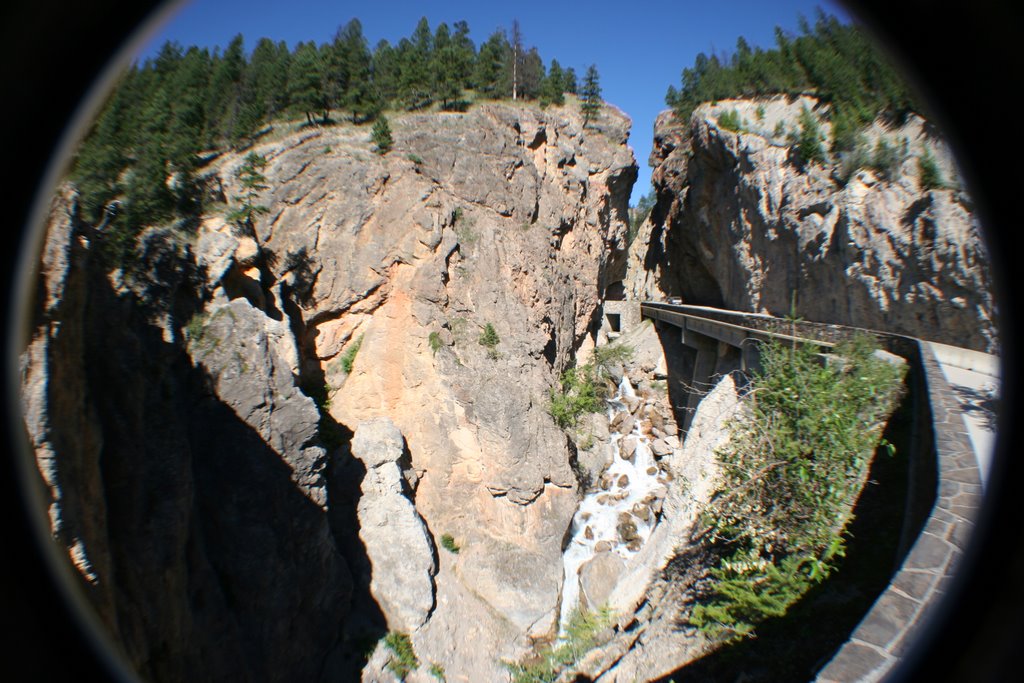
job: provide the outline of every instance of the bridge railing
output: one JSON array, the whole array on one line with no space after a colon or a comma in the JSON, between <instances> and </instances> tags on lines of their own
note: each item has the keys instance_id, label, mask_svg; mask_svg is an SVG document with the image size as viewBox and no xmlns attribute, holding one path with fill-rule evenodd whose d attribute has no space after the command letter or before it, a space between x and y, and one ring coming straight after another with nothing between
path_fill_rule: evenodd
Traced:
<instances>
[{"instance_id":1,"label":"bridge railing","mask_svg":"<svg viewBox=\"0 0 1024 683\"><path fill-rule=\"evenodd\" d=\"M880 680L893 671L926 621L939 609L967 544L981 504L982 489L979 469L956 398L936 358L931 343L892 333L695 306L642 302L641 315L718 339L743 349L743 339L783 339L829 347L862 332L872 335L883 349L907 359L912 418L906 509L898 555L901 559L887 586L844 644L820 672L816 680L826 683Z\"/></svg>"}]
</instances>

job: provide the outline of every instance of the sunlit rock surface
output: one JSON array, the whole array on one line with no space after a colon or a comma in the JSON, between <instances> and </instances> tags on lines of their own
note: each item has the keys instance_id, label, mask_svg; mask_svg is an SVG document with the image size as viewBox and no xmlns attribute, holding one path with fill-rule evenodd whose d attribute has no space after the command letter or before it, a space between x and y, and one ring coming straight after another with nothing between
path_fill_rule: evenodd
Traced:
<instances>
[{"instance_id":1,"label":"sunlit rock surface","mask_svg":"<svg viewBox=\"0 0 1024 683\"><path fill-rule=\"evenodd\" d=\"M842 164L800 166L787 134L799 130L799 114L805 106L818 117L826 147L831 133L824 106L808 96L789 101L780 97L769 101L727 100L698 107L689 122L678 122L668 111L659 116L655 126L655 147L651 156L657 204L631 247L627 292L645 298L680 296L689 303L785 316L794 313L805 319L885 330L980 350L994 351L997 345L988 261L971 201L961 184L948 147L930 124L913 115L901 127L876 124L864 134L868 151L882 138L896 148L906 140L908 154L891 179L873 168L845 171ZM935 157L947 188L922 189L918 159L927 149ZM735 109L745 124L741 132L728 131L717 124L718 115Z\"/></svg>"}]
</instances>

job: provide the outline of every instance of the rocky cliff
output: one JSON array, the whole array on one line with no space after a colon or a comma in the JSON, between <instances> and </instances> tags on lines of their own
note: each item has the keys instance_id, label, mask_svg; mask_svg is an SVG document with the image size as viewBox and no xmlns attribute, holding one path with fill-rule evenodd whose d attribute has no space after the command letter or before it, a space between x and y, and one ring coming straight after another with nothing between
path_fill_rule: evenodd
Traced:
<instances>
[{"instance_id":1,"label":"rocky cliff","mask_svg":"<svg viewBox=\"0 0 1024 683\"><path fill-rule=\"evenodd\" d=\"M689 302L787 314L886 329L982 348L995 344L985 259L965 194L949 187L922 189L913 156L886 172L799 163L786 137L811 99L705 104L685 127L664 116L658 121L655 181L659 203L626 254L627 200L636 175L625 116L609 107L586 129L573 105L544 110L504 104L478 105L467 113L395 116L393 150L375 154L365 126L287 127L264 136L252 149L211 159L203 171L209 199L238 202L239 172L249 151L265 157L264 215L242 227L211 211L196 229L150 228L126 262L113 261L116 225L96 228L81 219L72 188L55 196L41 264L35 320L22 365L26 422L49 501L51 528L120 652L148 680L395 680L383 635L405 634L421 665L407 680L429 682L431 666L451 680L507 680L506 662L527 662L566 622L565 604L610 608L617 616L599 648L569 667L593 680L626 680L661 676L699 656L707 641L680 624L680 611L709 565L691 538L714 487L723 423L742 413L742 380L720 363L724 377L689 417L684 412L695 354L681 349L676 332L627 321L629 301L603 322L604 295L623 288L630 297L681 296ZM615 337L633 349L633 360L612 362L600 381L619 388L609 414L592 414L571 430L559 429L547 410L562 371ZM914 118L897 131L876 126L868 136L907 139L910 150L930 149L948 183L956 174L945 148L922 121ZM720 112L736 109L743 124L738 132L717 125Z\"/></svg>"},{"instance_id":2,"label":"rocky cliff","mask_svg":"<svg viewBox=\"0 0 1024 683\"><path fill-rule=\"evenodd\" d=\"M331 536L323 504L324 483L318 472L325 456L316 434L317 412L312 400L296 392L289 372L268 346L263 314L240 300L212 327L206 360L197 365L182 342L181 325L199 310L199 274L187 247L169 230L152 230L142 236L133 269L111 272L102 258L104 235L82 221L73 195L65 191L53 200L40 277L40 295L31 342L21 362L26 425L46 489L52 533L77 568L82 586L127 664L146 680L233 679L259 681L319 676L351 603L353 579ZM215 345L212 340L229 318L246 334Z\"/></svg>"},{"instance_id":3,"label":"rocky cliff","mask_svg":"<svg viewBox=\"0 0 1024 683\"><path fill-rule=\"evenodd\" d=\"M981 350L995 350L994 313L987 259L969 198L959 186L956 169L946 145L928 123L912 115L901 127L877 122L865 133L860 162L850 157L834 164L801 163L791 137L799 133L801 111L807 108L828 139L827 106L807 96L792 100L727 100L699 107L688 122L678 122L668 111L658 118L651 161L657 204L632 245L626 291L633 296L655 298L680 295L685 302L782 315L794 312L805 319L892 331ZM944 187L924 188L918 160L928 153L936 162ZM881 138L889 148L892 163L885 169L871 168L870 157ZM719 116L735 111L741 124L737 131L718 124Z\"/></svg>"},{"instance_id":4,"label":"rocky cliff","mask_svg":"<svg viewBox=\"0 0 1024 683\"><path fill-rule=\"evenodd\" d=\"M151 679L234 678L258 680L356 678L369 644L388 631L408 632L420 660L442 663L450 676L490 681L504 674L500 660L520 658L533 638L554 635L562 581L561 551L578 500L575 448L547 414L547 393L560 372L596 339L602 291L624 274L627 201L637 170L627 143L629 119L609 107L588 129L569 107L546 111L493 104L462 114L409 115L392 119L396 147L385 156L373 153L366 128L339 126L273 134L251 150L266 157L265 214L247 231L209 214L194 234L166 228L145 233L130 267L112 268L103 256L108 233L81 222L71 193L55 201L41 272L39 314L23 366L28 425L50 496L53 532L77 566L85 587L132 666ZM205 182L222 198L233 198L243 154L227 154L208 165ZM381 681L386 657L380 647L361 676ZM450 536L459 552L444 549L441 537ZM480 343L489 325L498 339Z\"/></svg>"}]
</instances>

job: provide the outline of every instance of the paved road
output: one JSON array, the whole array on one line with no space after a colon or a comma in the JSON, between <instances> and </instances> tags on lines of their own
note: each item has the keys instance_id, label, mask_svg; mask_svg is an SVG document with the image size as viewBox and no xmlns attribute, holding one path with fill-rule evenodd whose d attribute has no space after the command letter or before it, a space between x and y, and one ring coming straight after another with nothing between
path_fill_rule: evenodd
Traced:
<instances>
[{"instance_id":1,"label":"paved road","mask_svg":"<svg viewBox=\"0 0 1024 683\"><path fill-rule=\"evenodd\" d=\"M959 400L962 408L962 414L977 461L983 487L988 479L994 447L999 381L998 357L992 355L969 351L933 342L929 342L948 382Z\"/></svg>"}]
</instances>

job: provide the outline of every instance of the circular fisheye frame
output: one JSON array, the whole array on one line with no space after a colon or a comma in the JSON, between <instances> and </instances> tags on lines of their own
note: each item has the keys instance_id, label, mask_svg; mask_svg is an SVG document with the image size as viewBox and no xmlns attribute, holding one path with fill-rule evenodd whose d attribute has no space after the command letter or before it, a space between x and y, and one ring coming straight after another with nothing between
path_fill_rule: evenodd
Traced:
<instances>
[{"instance_id":1,"label":"circular fisheye frame","mask_svg":"<svg viewBox=\"0 0 1024 683\"><path fill-rule=\"evenodd\" d=\"M18 554L5 602L20 626L10 644L32 678L194 679L467 680L823 680L994 680L1013 663L1011 637L1024 631L1013 591L1019 544L997 543L1017 465L1007 458L1015 393L1016 300L1006 296L1008 182L973 106L993 77L976 55L934 50L946 40L982 39L1017 68L1004 35L1010 15L991 8L966 9L957 23L867 1L850 11L797 1L786 7L750 7L726 27L716 7L635 7L631 23L669 28L674 39L621 44L622 26L577 9L525 4L508 17L472 5L435 8L239 8L226 23L221 5L171 3L122 11L63 10L48 52L29 38L58 17L50 7L11 13L12 47L25 67L11 89L16 131L11 158L24 159L25 233L12 275L8 368L12 453L6 516ZM561 27L572 24L590 40L568 47ZM36 95L40 83L54 83L52 104ZM905 32L910 17L930 31Z\"/></svg>"}]
</instances>

